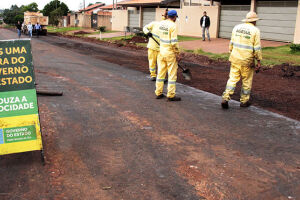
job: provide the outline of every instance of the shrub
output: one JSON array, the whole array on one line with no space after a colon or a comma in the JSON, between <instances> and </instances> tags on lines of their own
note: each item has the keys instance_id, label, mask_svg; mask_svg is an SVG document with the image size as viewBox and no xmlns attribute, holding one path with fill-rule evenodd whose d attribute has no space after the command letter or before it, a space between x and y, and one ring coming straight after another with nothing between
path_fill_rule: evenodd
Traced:
<instances>
[{"instance_id":1,"label":"shrub","mask_svg":"<svg viewBox=\"0 0 300 200\"><path fill-rule=\"evenodd\" d=\"M98 27L98 30L102 31L100 32L105 32L106 30L106 26L102 26Z\"/></svg>"},{"instance_id":2,"label":"shrub","mask_svg":"<svg viewBox=\"0 0 300 200\"><path fill-rule=\"evenodd\" d=\"M292 52L300 52L300 44L293 44L295 43L291 44L290 48Z\"/></svg>"}]
</instances>

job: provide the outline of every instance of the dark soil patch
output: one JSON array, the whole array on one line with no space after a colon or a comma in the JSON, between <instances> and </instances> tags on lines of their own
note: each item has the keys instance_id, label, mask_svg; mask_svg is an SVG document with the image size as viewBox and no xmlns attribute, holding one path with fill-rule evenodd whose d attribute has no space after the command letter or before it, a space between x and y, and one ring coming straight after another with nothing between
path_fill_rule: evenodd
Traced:
<instances>
[{"instance_id":1,"label":"dark soil patch","mask_svg":"<svg viewBox=\"0 0 300 200\"><path fill-rule=\"evenodd\" d=\"M129 41L129 43L147 43L148 41L148 39L144 37L139 36L136 36L132 37Z\"/></svg>"},{"instance_id":2,"label":"dark soil patch","mask_svg":"<svg viewBox=\"0 0 300 200\"><path fill-rule=\"evenodd\" d=\"M89 32L82 31L78 31L73 33L75 35L80 35L89 34Z\"/></svg>"}]
</instances>

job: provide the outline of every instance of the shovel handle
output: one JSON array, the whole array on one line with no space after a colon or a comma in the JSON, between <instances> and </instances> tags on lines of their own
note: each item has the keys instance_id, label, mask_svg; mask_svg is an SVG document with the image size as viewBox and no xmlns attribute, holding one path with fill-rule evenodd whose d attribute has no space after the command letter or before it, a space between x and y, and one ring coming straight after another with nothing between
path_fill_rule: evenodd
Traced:
<instances>
[{"instance_id":1,"label":"shovel handle","mask_svg":"<svg viewBox=\"0 0 300 200\"><path fill-rule=\"evenodd\" d=\"M151 37L160 47L160 43L152 36ZM185 68L178 64L179 68L181 68L184 72L186 69Z\"/></svg>"},{"instance_id":2,"label":"shovel handle","mask_svg":"<svg viewBox=\"0 0 300 200\"><path fill-rule=\"evenodd\" d=\"M151 37L157 44L158 45L160 46L160 44L152 35Z\"/></svg>"},{"instance_id":3,"label":"shovel handle","mask_svg":"<svg viewBox=\"0 0 300 200\"><path fill-rule=\"evenodd\" d=\"M185 71L186 69L180 65L179 64L178 62L178 66L181 70L182 68L182 71Z\"/></svg>"}]
</instances>

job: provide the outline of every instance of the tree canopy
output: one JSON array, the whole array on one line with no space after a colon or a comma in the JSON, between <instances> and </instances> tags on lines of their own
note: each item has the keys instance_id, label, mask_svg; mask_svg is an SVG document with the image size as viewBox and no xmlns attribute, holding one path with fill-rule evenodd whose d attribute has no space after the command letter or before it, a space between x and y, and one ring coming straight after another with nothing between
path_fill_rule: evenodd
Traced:
<instances>
[{"instance_id":1,"label":"tree canopy","mask_svg":"<svg viewBox=\"0 0 300 200\"><path fill-rule=\"evenodd\" d=\"M24 19L24 15L21 9L22 8L20 8L16 5L12 5L10 9L6 9L4 10L2 15L3 17L3 21L7 24L15 24L19 21L21 21L21 23Z\"/></svg>"},{"instance_id":2,"label":"tree canopy","mask_svg":"<svg viewBox=\"0 0 300 200\"><path fill-rule=\"evenodd\" d=\"M64 3L59 1L60 0L53 0L44 6L43 12L44 16L49 16L49 23L57 26L59 22L59 20L62 16L66 16L69 11L69 10L68 6Z\"/></svg>"},{"instance_id":3,"label":"tree canopy","mask_svg":"<svg viewBox=\"0 0 300 200\"><path fill-rule=\"evenodd\" d=\"M23 22L24 20L24 12L28 11L32 12L36 12L39 11L38 8L38 4L34 2L27 5L23 5L19 7L16 5L12 5L10 9L5 9L2 14L3 20L6 24L16 24L18 21Z\"/></svg>"},{"instance_id":4,"label":"tree canopy","mask_svg":"<svg viewBox=\"0 0 300 200\"><path fill-rule=\"evenodd\" d=\"M38 4L34 2L33 3L26 5L21 6L20 8L21 8L23 12L30 11L31 12L35 12L39 11L38 6Z\"/></svg>"},{"instance_id":5,"label":"tree canopy","mask_svg":"<svg viewBox=\"0 0 300 200\"><path fill-rule=\"evenodd\" d=\"M44 6L42 13L43 11L44 16L50 16L51 12L52 12L57 9L60 8L61 11L64 16L69 12L69 8L68 7L65 3L61 2L58 0L52 0L52 1L45 5L45 8Z\"/></svg>"}]
</instances>

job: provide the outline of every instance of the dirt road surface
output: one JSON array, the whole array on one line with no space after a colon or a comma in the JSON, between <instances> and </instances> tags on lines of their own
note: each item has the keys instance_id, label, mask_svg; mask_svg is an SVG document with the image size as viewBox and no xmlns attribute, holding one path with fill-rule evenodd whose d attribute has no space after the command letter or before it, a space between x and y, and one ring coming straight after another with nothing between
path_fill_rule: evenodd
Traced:
<instances>
[{"instance_id":1,"label":"dirt road surface","mask_svg":"<svg viewBox=\"0 0 300 200\"><path fill-rule=\"evenodd\" d=\"M232 101L230 110L225 111L219 108L220 97L182 84L178 84L178 93L184 100L180 102L168 102L164 99L158 100L154 99L154 86L145 73L122 67L109 61L115 60L129 66L135 65L135 61L144 59L128 51L51 36L32 40L33 55L38 88L61 89L64 93L63 97L52 97L42 96L38 97L46 160L46 166L41 165L39 152L0 156L0 200L81 199L94 200L195 200L204 199L211 200L262 199L267 200L300 199L300 153L299 139L300 122L256 107L242 110L237 102ZM0 39L14 38L16 34L0 28ZM91 56L88 49L92 49L98 52L98 56Z\"/></svg>"}]
</instances>

